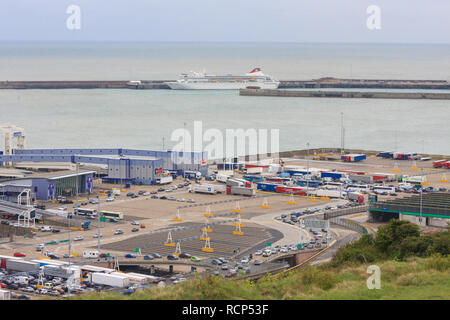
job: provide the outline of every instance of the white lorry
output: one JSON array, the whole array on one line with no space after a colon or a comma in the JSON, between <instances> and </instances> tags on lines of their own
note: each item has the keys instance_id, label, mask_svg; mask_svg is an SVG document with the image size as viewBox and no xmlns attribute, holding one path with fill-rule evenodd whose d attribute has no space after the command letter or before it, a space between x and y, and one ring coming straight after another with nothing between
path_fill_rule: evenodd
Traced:
<instances>
[{"instance_id":1,"label":"white lorry","mask_svg":"<svg viewBox=\"0 0 450 320\"><path fill-rule=\"evenodd\" d=\"M121 288L129 286L129 278L127 277L116 275L97 272L91 273L90 280L93 284L107 285L113 287L117 287Z\"/></svg>"},{"instance_id":2,"label":"white lorry","mask_svg":"<svg viewBox=\"0 0 450 320\"><path fill-rule=\"evenodd\" d=\"M198 184L194 185L191 185L189 189L189 192L199 193L214 194L218 193L222 193L226 191L225 186L220 186L212 184Z\"/></svg>"},{"instance_id":3,"label":"white lorry","mask_svg":"<svg viewBox=\"0 0 450 320\"><path fill-rule=\"evenodd\" d=\"M236 186L232 186L230 189L230 194L235 195L240 195L247 196L252 197L250 196L255 196L256 194L255 190L252 188L248 188Z\"/></svg>"},{"instance_id":4,"label":"white lorry","mask_svg":"<svg viewBox=\"0 0 450 320\"><path fill-rule=\"evenodd\" d=\"M169 184L174 181L173 180L172 176L163 176L156 179L156 184L160 184L161 185L165 184Z\"/></svg>"},{"instance_id":5,"label":"white lorry","mask_svg":"<svg viewBox=\"0 0 450 320\"><path fill-rule=\"evenodd\" d=\"M344 199L347 198L347 193L346 191L336 190L322 189L318 189L314 191L314 192L317 197L325 197L336 198L340 198Z\"/></svg>"},{"instance_id":6,"label":"white lorry","mask_svg":"<svg viewBox=\"0 0 450 320\"><path fill-rule=\"evenodd\" d=\"M226 181L231 178L230 176L222 173L217 173L216 177L216 181L224 183L228 182Z\"/></svg>"}]
</instances>

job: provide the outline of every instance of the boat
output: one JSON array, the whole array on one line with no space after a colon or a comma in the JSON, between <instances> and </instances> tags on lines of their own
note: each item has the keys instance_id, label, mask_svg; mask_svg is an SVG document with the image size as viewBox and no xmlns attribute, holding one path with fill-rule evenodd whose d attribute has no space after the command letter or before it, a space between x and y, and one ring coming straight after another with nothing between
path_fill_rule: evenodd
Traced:
<instances>
[{"instance_id":1,"label":"boat","mask_svg":"<svg viewBox=\"0 0 450 320\"><path fill-rule=\"evenodd\" d=\"M165 82L171 89L178 90L235 90L248 88L259 89L277 89L280 82L270 76L264 74L261 70L261 68L255 68L244 75L209 75L205 73L191 72L188 74L181 74L179 79L175 81Z\"/></svg>"}]
</instances>

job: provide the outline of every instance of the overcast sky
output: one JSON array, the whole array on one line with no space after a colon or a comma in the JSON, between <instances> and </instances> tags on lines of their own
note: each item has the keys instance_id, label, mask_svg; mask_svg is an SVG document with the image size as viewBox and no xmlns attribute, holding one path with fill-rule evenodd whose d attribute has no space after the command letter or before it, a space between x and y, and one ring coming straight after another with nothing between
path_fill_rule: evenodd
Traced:
<instances>
[{"instance_id":1,"label":"overcast sky","mask_svg":"<svg viewBox=\"0 0 450 320\"><path fill-rule=\"evenodd\" d=\"M180 41L231 41L282 42L357 42L396 43L450 43L450 0L1 0L0 21L0 41ZM69 30L65 24L69 16L66 12L69 5L78 5L81 11L81 28L77 30ZM369 15L365 12L370 5L379 5L380 11L381 30L369 30L366 24Z\"/></svg>"}]
</instances>

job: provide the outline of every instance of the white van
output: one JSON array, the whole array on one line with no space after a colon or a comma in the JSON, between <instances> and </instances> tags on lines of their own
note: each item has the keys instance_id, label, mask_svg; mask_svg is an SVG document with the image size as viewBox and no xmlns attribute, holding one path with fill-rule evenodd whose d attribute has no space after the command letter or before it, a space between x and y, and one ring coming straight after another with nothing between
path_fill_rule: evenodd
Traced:
<instances>
[{"instance_id":1,"label":"white van","mask_svg":"<svg viewBox=\"0 0 450 320\"><path fill-rule=\"evenodd\" d=\"M92 250L88 251L83 251L83 258L99 258L99 254L100 255L99 251L95 251Z\"/></svg>"}]
</instances>

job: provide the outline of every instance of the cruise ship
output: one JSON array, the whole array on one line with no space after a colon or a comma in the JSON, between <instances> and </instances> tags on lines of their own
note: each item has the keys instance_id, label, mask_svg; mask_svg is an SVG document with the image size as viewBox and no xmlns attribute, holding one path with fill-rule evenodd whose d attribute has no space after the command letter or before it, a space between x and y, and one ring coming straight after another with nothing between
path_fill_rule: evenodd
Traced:
<instances>
[{"instance_id":1,"label":"cruise ship","mask_svg":"<svg viewBox=\"0 0 450 320\"><path fill-rule=\"evenodd\" d=\"M248 88L271 89L277 89L279 85L279 81L267 75L263 74L260 68L254 68L252 71L244 75L210 75L203 73L192 72L188 74L181 74L179 79L177 81L167 82L166 83L171 89L182 90L234 90Z\"/></svg>"}]
</instances>

